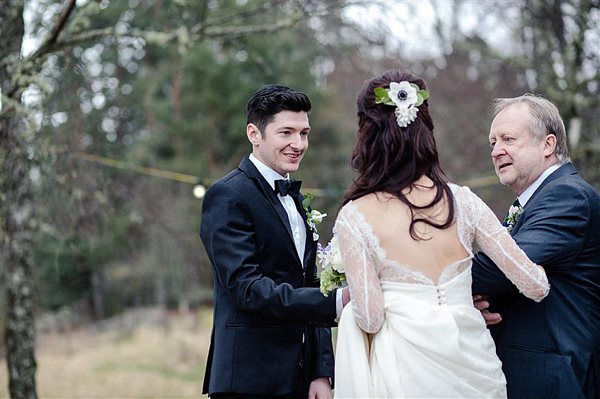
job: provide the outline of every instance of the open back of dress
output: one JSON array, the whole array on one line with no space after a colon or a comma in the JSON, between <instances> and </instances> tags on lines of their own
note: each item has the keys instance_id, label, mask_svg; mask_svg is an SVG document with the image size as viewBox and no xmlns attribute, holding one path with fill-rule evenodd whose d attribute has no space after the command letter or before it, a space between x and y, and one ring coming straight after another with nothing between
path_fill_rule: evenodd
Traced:
<instances>
[{"instance_id":1,"label":"open back of dress","mask_svg":"<svg viewBox=\"0 0 600 399\"><path fill-rule=\"evenodd\" d=\"M336 397L506 397L505 381L492 339L479 312L473 307L471 292L472 243L476 241L524 295L539 301L547 295L549 287L545 272L528 259L518 247L487 206L467 188L450 184L455 202L455 223L447 229L436 229L420 223L416 230L427 240L413 240L409 232L410 214L407 207L398 200L373 197L347 203L340 211L335 227L338 236L351 294L351 305L344 309L339 327L336 354ZM430 216L442 222L447 216L447 205L440 203L439 208L430 210Z\"/></svg>"}]
</instances>

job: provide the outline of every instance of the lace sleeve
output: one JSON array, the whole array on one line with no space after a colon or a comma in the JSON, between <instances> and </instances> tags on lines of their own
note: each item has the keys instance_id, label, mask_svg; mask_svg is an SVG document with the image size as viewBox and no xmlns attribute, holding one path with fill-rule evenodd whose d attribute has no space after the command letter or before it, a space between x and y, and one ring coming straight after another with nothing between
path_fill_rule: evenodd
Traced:
<instances>
[{"instance_id":1,"label":"lace sleeve","mask_svg":"<svg viewBox=\"0 0 600 399\"><path fill-rule=\"evenodd\" d=\"M521 250L508 232L500 223L489 207L477 196L475 203L479 211L479 219L476 224L475 237L476 242L481 246L483 250L494 262L507 277L519 290L525 296L535 301L539 302L547 296L550 288L546 274L543 268L537 265L530 260L522 249Z\"/></svg>"},{"instance_id":2,"label":"lace sleeve","mask_svg":"<svg viewBox=\"0 0 600 399\"><path fill-rule=\"evenodd\" d=\"M374 258L368 246L368 240L364 228L358 220L358 208L352 203L348 203L340 212L335 225L336 233L338 237L351 297L351 302L357 323L361 329L368 333L375 333L382 327L384 316L383 295L379 278L375 265Z\"/></svg>"}]
</instances>

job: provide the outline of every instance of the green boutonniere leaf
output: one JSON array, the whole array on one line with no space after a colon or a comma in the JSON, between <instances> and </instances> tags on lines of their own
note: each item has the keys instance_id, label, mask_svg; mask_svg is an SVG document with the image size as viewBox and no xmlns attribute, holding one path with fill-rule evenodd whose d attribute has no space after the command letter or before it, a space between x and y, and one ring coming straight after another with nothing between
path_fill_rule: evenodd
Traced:
<instances>
[{"instance_id":1,"label":"green boutonniere leaf","mask_svg":"<svg viewBox=\"0 0 600 399\"><path fill-rule=\"evenodd\" d=\"M314 197L312 194L307 192L308 193L303 194L304 196L302 203L303 208L307 211L310 206L311 202Z\"/></svg>"}]
</instances>

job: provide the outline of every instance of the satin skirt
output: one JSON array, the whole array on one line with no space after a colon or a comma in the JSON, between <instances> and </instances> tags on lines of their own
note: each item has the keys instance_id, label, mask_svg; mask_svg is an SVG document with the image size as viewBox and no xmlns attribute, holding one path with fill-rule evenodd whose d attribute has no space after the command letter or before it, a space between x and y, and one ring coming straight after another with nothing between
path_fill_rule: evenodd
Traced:
<instances>
[{"instance_id":1,"label":"satin skirt","mask_svg":"<svg viewBox=\"0 0 600 399\"><path fill-rule=\"evenodd\" d=\"M381 330L374 334L367 334L356 325L352 306L345 306L338 328L338 338L336 347L335 398L506 398L506 382L491 336L479 311L473 307L471 292L471 269L469 268L445 284L430 286L383 281L382 286L384 294L385 320Z\"/></svg>"}]
</instances>

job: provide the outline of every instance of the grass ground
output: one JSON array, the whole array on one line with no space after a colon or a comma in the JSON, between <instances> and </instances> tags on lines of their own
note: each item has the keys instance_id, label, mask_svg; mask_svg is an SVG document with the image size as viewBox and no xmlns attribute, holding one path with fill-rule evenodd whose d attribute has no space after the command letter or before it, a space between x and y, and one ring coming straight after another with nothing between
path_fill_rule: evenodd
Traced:
<instances>
[{"instance_id":1,"label":"grass ground","mask_svg":"<svg viewBox=\"0 0 600 399\"><path fill-rule=\"evenodd\" d=\"M199 313L184 315L170 315L158 323L141 324L124 328L108 328L99 332L89 328L60 333L40 333L37 338L36 357L38 366L36 379L40 399L93 398L141 398L201 398L202 380L210 333L212 309L203 309ZM8 398L6 359L1 359L0 370L0 399Z\"/></svg>"}]
</instances>

